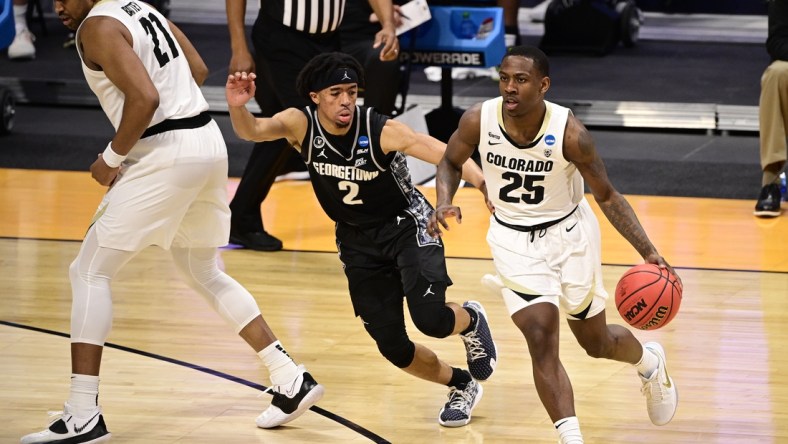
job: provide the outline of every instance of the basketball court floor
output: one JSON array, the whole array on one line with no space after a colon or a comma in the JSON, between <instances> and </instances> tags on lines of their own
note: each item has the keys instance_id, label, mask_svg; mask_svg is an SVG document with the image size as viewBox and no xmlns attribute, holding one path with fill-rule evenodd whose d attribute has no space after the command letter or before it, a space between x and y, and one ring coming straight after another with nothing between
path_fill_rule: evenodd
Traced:
<instances>
[{"instance_id":1,"label":"basketball court floor","mask_svg":"<svg viewBox=\"0 0 788 444\"><path fill-rule=\"evenodd\" d=\"M464 224L453 226L446 236L449 271L455 283L448 293L450 301L479 300L485 305L499 349L500 362L468 427L444 429L435 420L447 394L444 388L409 377L383 360L353 314L332 236L332 225L319 208L307 182L279 182L262 208L270 230L283 238L286 251L270 253L223 249L224 267L255 295L267 320L295 359L305 364L327 391L324 400L301 418L276 430L258 430L252 420L271 400L263 391L268 379L258 359L204 302L180 283L166 253L154 247L137 256L114 282L114 325L104 359L100 400L115 442L137 443L294 442L555 443L554 430L536 395L525 342L507 316L501 300L481 287L480 277L494 270L484 240L487 216L477 190L462 189L458 201L465 211ZM567 327L562 329L561 356L573 382L578 414L588 442L753 443L788 442L788 393L784 299L788 293L788 217L763 221L752 217L750 200L628 196L659 251L677 268L685 285L680 314L662 330L635 332L642 341L656 340L664 345L681 400L673 422L660 428L650 424L634 370L628 365L589 358L575 343ZM67 396L69 371L68 342L70 298L67 269L102 192L86 173L1 169L0 206L4 211L0 229L2 307L0 313L1 414L9 423L0 432L0 442L10 442L46 423L45 411L58 409ZM611 292L621 274L640 258L602 218L605 286ZM436 350L444 360L462 366L465 352L458 337L440 340L425 337L408 324L413 339ZM624 324L609 300L608 321ZM427 197L434 198L434 189L424 188Z\"/></svg>"},{"instance_id":2,"label":"basketball court floor","mask_svg":"<svg viewBox=\"0 0 788 444\"><path fill-rule=\"evenodd\" d=\"M465 217L445 235L449 271L454 282L448 293L449 301L479 300L486 308L500 356L497 372L483 384L484 395L466 428L441 428L436 419L448 390L409 376L385 362L353 313L333 238L333 229L306 182L277 182L262 208L267 229L284 240L285 251L265 253L227 248L220 251L226 270L252 292L276 334L296 361L304 364L326 390L325 398L296 421L272 431L255 428L254 419L270 402L267 373L256 356L206 304L180 281L167 253L153 246L134 258L113 283L114 324L104 356L99 400L116 443L484 443L556 443L555 431L536 394L525 340L509 319L501 299L480 285L481 276L494 271L485 239L488 216L477 191L463 188L457 196ZM744 117L744 133L727 136L662 128L649 132L607 131L604 125L592 129L615 182L626 195L653 242L683 278L684 293L679 315L663 330L634 332L643 341L659 341L666 349L670 372L679 390L679 409L671 424L656 428L648 419L638 377L631 366L587 357L564 324L561 331L561 357L573 384L577 412L587 443L788 443L788 310L788 216L763 221L751 216L757 187L757 140ZM64 65L62 80L37 62L26 67L0 60L0 80L44 79L24 91L29 102L20 108L18 131L0 140L0 413L0 444L45 427L48 410L60 410L68 394L70 290L67 270L104 190L84 171L111 134L100 111L78 103L87 96L75 86L79 78L57 44L41 40L42 51ZM739 60L736 80L718 68L711 52L700 68L672 51L702 56L707 46L644 44L644 58L629 54L640 69L631 71L621 53L602 59L566 58L558 97L588 100L648 101L695 102L741 106L746 117L757 103L757 86L737 79L757 77L764 67L746 57L763 49L750 41L765 30L757 18L736 28L735 36L745 42L716 42L713 47L727 67ZM592 204L602 227L605 286L611 294L620 275L641 260ZM222 5L200 0L191 10L205 20L199 47L208 50L211 66L226 64L227 42L211 36ZM412 339L431 348L452 365L464 366L465 354L460 338L434 339L423 336L408 322ZM456 84L457 98L494 95L494 87L482 79ZM580 79L585 71L602 76L618 64L632 78L590 85ZM417 79L413 100L430 107L437 87ZM229 137L232 173L243 167L245 146ZM624 325L610 298L607 321ZM684 68L717 74L706 77L686 75ZM709 36L708 28L688 27L686 32ZM54 88L58 93L40 101L42 88ZM423 192L434 202L434 188L423 187ZM226 116L213 114L226 132ZM238 179L231 179L227 191L232 196Z\"/></svg>"}]
</instances>

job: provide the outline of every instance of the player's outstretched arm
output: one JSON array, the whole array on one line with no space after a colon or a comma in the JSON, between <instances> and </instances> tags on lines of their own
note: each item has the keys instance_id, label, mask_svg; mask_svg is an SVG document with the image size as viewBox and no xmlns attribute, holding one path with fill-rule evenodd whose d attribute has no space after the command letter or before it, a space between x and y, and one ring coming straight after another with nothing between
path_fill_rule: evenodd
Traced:
<instances>
[{"instance_id":1,"label":"player's outstretched arm","mask_svg":"<svg viewBox=\"0 0 788 444\"><path fill-rule=\"evenodd\" d=\"M306 131L306 117L301 111L294 108L289 108L269 118L257 118L246 108L246 104L254 97L255 89L254 81L256 77L255 73L238 72L229 75L226 85L226 98L234 131L241 139L258 142L270 141L284 138L297 149L300 149L300 143Z\"/></svg>"},{"instance_id":2,"label":"player's outstretched arm","mask_svg":"<svg viewBox=\"0 0 788 444\"><path fill-rule=\"evenodd\" d=\"M432 164L437 165L440 161L446 149L446 144L426 134L416 132L403 123L392 119L388 119L381 135L381 147L385 152L398 151ZM469 158L462 166L462 178L481 190L484 185L484 178L480 168Z\"/></svg>"}]
</instances>

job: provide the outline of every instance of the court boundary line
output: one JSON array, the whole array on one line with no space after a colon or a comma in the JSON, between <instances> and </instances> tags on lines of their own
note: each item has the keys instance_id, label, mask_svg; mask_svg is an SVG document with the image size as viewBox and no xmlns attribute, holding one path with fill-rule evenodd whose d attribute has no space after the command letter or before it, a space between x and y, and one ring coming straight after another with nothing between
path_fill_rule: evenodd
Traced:
<instances>
[{"instance_id":1,"label":"court boundary line","mask_svg":"<svg viewBox=\"0 0 788 444\"><path fill-rule=\"evenodd\" d=\"M243 385L267 393L268 387L236 376L206 367L169 357L117 344L106 342L104 346L110 348L158 360L177 365ZM313 405L310 410L345 427L358 433L376 444L391 444L391 442L351 421L317 406ZM0 325L22 329L66 338L70 338L69 334L43 328L4 320L0 320Z\"/></svg>"}]
</instances>

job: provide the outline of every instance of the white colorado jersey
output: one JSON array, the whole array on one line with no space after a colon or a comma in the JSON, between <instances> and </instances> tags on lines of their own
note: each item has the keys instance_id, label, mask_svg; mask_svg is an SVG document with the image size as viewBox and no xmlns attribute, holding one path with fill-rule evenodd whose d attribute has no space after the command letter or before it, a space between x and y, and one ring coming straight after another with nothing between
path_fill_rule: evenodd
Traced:
<instances>
[{"instance_id":1,"label":"white colorado jersey","mask_svg":"<svg viewBox=\"0 0 788 444\"><path fill-rule=\"evenodd\" d=\"M159 105L149 126L155 125L166 119L178 119L194 116L208 109L208 105L192 76L186 57L169 27L167 20L158 12L146 3L126 0L102 0L92 8L85 20L98 16L107 16L117 19L129 30L133 40L133 49L142 62L159 94ZM98 98L102 108L116 130L120 124L125 96L107 77L103 71L96 71L87 67L83 60L82 69L89 86ZM80 41L78 29L76 40Z\"/></svg>"},{"instance_id":2,"label":"white colorado jersey","mask_svg":"<svg viewBox=\"0 0 788 444\"><path fill-rule=\"evenodd\" d=\"M520 226L532 226L560 219L571 213L584 196L584 185L582 177L573 164L565 159L563 152L563 140L570 109L545 101L546 111L542 126L534 142L525 146L519 145L510 138L504 129L502 113L502 97L484 101L481 110L481 117L479 149L483 171L490 199L496 208L495 217L504 223Z\"/></svg>"}]
</instances>

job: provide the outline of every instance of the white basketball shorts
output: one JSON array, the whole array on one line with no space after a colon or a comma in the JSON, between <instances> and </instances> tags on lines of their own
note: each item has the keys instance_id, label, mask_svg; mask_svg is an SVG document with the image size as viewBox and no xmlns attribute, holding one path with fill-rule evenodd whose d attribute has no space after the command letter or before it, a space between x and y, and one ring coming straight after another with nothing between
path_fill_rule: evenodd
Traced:
<instances>
[{"instance_id":1,"label":"white basketball shorts","mask_svg":"<svg viewBox=\"0 0 788 444\"><path fill-rule=\"evenodd\" d=\"M603 286L601 264L601 238L597 218L584 197L575 212L564 220L544 230L532 232L521 232L501 225L491 216L487 238L498 274L506 287L501 292L510 315L535 303L548 302L560 307L570 319L584 319L592 317L604 310L608 295ZM524 298L516 293L537 297Z\"/></svg>"},{"instance_id":2,"label":"white basketball shorts","mask_svg":"<svg viewBox=\"0 0 788 444\"><path fill-rule=\"evenodd\" d=\"M227 194L227 178L228 166L226 145L217 124L213 120L201 128L169 131L140 140L123 163L119 177L105 195L93 219L100 246L127 251L138 251L150 245L157 245L167 250L173 245L180 247L217 247L226 245L229 237L230 217Z\"/></svg>"}]
</instances>

